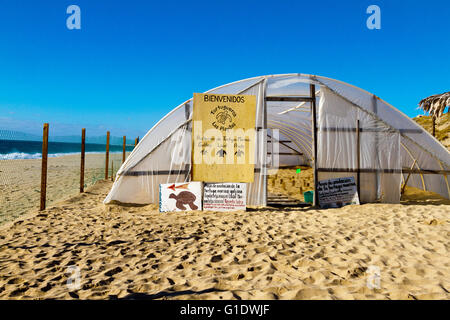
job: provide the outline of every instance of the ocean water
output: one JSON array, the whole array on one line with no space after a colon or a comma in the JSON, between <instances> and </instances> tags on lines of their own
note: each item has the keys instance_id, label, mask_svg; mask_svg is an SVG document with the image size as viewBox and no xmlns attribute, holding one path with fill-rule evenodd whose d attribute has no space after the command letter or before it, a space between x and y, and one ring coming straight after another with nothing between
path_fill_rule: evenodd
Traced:
<instances>
[{"instance_id":1,"label":"ocean water","mask_svg":"<svg viewBox=\"0 0 450 320\"><path fill-rule=\"evenodd\" d=\"M29 159L39 159L42 155L42 142L36 141L14 140L0 140L0 160ZM48 157L55 157L73 154L79 154L81 151L81 143L49 142L48 149ZM106 145L102 144L85 143L85 149L86 153L104 153L106 150ZM122 153L122 145L110 145L110 153ZM126 146L126 151L132 151L135 146Z\"/></svg>"}]
</instances>

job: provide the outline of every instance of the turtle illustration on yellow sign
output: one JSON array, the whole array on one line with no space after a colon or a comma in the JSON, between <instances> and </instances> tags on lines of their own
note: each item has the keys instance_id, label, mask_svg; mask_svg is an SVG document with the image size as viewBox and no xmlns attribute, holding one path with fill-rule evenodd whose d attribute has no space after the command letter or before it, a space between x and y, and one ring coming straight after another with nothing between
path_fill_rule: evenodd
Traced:
<instances>
[{"instance_id":1,"label":"turtle illustration on yellow sign","mask_svg":"<svg viewBox=\"0 0 450 320\"><path fill-rule=\"evenodd\" d=\"M255 144L256 134L255 127L256 97L251 95L202 94L194 92L193 123L193 180L209 182L253 182L254 178Z\"/></svg>"},{"instance_id":2,"label":"turtle illustration on yellow sign","mask_svg":"<svg viewBox=\"0 0 450 320\"><path fill-rule=\"evenodd\" d=\"M217 129L222 131L225 130L232 129L234 128L236 124L235 120L236 116L236 112L232 108L225 106L218 106L212 110L211 109L211 113L215 116L215 121L212 122L212 126Z\"/></svg>"}]
</instances>

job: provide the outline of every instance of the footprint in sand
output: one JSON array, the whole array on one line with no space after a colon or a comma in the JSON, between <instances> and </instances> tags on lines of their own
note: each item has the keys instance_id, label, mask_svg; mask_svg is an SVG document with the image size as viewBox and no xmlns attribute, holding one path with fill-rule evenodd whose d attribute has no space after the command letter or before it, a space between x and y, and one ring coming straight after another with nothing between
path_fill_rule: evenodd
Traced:
<instances>
[{"instance_id":1,"label":"footprint in sand","mask_svg":"<svg viewBox=\"0 0 450 320\"><path fill-rule=\"evenodd\" d=\"M215 263L218 262L222 261L223 259L222 255L216 255L211 258L211 262Z\"/></svg>"}]
</instances>

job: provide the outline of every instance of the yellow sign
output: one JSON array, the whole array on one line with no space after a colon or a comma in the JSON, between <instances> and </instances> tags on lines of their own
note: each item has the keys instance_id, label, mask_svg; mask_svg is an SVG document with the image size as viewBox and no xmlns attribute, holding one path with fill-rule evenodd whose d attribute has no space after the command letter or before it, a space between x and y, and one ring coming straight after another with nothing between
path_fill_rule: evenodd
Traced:
<instances>
[{"instance_id":1,"label":"yellow sign","mask_svg":"<svg viewBox=\"0 0 450 320\"><path fill-rule=\"evenodd\" d=\"M256 104L256 96L248 95L204 94L194 93L193 122L193 180L209 182L253 182L254 178L255 149L256 133L255 126Z\"/></svg>"}]
</instances>

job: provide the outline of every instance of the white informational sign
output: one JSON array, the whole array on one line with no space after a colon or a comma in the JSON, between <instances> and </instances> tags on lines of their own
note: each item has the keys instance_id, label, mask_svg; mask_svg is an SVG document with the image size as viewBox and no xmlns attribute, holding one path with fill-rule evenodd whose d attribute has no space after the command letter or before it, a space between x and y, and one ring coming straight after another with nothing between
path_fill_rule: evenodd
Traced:
<instances>
[{"instance_id":1,"label":"white informational sign","mask_svg":"<svg viewBox=\"0 0 450 320\"><path fill-rule=\"evenodd\" d=\"M183 183L161 184L159 186L159 208L160 212L181 211L202 210L202 182L187 182Z\"/></svg>"},{"instance_id":2,"label":"white informational sign","mask_svg":"<svg viewBox=\"0 0 450 320\"><path fill-rule=\"evenodd\" d=\"M346 205L355 204L360 204L358 195L357 191L357 187L355 182L354 177L347 177L345 178L339 178L319 181L317 187L319 206L322 208L338 208Z\"/></svg>"},{"instance_id":3,"label":"white informational sign","mask_svg":"<svg viewBox=\"0 0 450 320\"><path fill-rule=\"evenodd\" d=\"M220 211L229 211L246 210L246 183L205 183L204 187L203 198L203 210Z\"/></svg>"}]
</instances>

